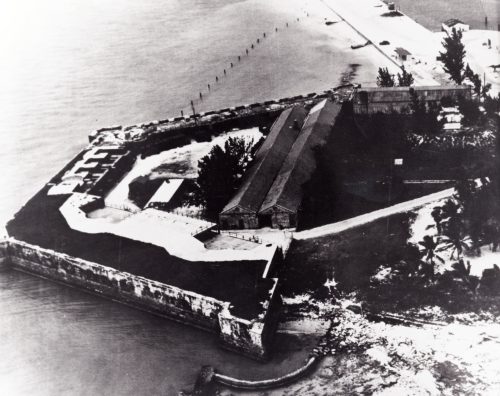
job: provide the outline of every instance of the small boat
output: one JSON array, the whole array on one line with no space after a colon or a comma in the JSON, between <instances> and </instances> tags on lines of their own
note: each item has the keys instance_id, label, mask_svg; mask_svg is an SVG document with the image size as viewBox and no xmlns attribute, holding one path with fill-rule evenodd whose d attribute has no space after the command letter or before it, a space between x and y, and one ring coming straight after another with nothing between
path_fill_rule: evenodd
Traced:
<instances>
[{"instance_id":1,"label":"small boat","mask_svg":"<svg viewBox=\"0 0 500 396\"><path fill-rule=\"evenodd\" d=\"M358 49L366 46L372 43L369 40L367 41L366 42L361 44L351 45L351 49Z\"/></svg>"}]
</instances>

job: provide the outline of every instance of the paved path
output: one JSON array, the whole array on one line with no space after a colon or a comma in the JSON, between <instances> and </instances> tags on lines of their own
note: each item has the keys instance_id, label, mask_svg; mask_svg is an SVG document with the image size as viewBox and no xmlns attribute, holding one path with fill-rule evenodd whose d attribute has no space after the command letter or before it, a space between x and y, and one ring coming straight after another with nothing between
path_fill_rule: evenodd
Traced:
<instances>
[{"instance_id":1,"label":"paved path","mask_svg":"<svg viewBox=\"0 0 500 396\"><path fill-rule=\"evenodd\" d=\"M314 238L339 233L380 219L385 218L398 213L403 213L411 211L426 205L435 201L450 197L454 194L455 190L453 187L445 190L408 201L375 211L342 221L300 232L294 233L294 239L301 240Z\"/></svg>"}]
</instances>

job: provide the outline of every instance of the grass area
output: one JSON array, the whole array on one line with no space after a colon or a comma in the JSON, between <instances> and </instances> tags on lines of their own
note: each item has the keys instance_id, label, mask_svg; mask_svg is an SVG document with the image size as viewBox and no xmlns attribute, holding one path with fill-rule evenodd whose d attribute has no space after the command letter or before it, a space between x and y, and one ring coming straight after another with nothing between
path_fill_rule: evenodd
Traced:
<instances>
[{"instance_id":1,"label":"grass area","mask_svg":"<svg viewBox=\"0 0 500 396\"><path fill-rule=\"evenodd\" d=\"M382 281L371 282L369 286L360 290L358 295L370 312L391 312L396 313L409 311L418 316L426 316L426 312L420 312L423 308L436 306L440 308L444 314L475 313L489 312L497 317L500 313L500 296L484 293L480 288L478 292L471 290L468 283L458 278L452 278L450 273L438 274L433 280L416 276L408 276L404 272L399 272Z\"/></svg>"},{"instance_id":2,"label":"grass area","mask_svg":"<svg viewBox=\"0 0 500 396\"><path fill-rule=\"evenodd\" d=\"M340 115L337 119L333 133L329 137L325 145L316 151L316 169L311 178L304 186L305 195L303 205L298 219L299 229L308 229L362 214L442 190L452 186L441 184L404 184L403 180L461 180L465 178L474 178L493 174L497 155L494 133L484 131L493 131L496 124L492 121L464 132L437 132L432 135L420 135L409 132L410 117L406 115L392 114L366 116L354 115L352 109L345 104ZM393 165L396 158L404 160L402 165Z\"/></svg>"},{"instance_id":3,"label":"grass area","mask_svg":"<svg viewBox=\"0 0 500 396\"><path fill-rule=\"evenodd\" d=\"M288 296L305 292L321 290L326 280L333 277L338 284L339 291L348 293L368 286L371 277L380 265L398 261L404 258L407 253L407 240L409 236L409 224L412 214L398 214L386 219L382 219L347 231L340 234L332 235L306 240L293 240L287 255L283 272L283 291Z\"/></svg>"},{"instance_id":4,"label":"grass area","mask_svg":"<svg viewBox=\"0 0 500 396\"><path fill-rule=\"evenodd\" d=\"M248 319L254 318L263 310L259 302L267 298L272 281L261 279L266 264L265 261L223 262L191 262L169 255L167 251L160 247L109 234L87 234L70 229L58 209L69 196L47 196L48 187L44 187L25 205L7 225L7 230L10 236L23 241L114 268L225 301L231 302L234 307L232 314Z\"/></svg>"},{"instance_id":5,"label":"grass area","mask_svg":"<svg viewBox=\"0 0 500 396\"><path fill-rule=\"evenodd\" d=\"M409 235L409 226L414 215L408 213L394 215L387 219L382 219L342 233L306 240L294 240L290 247L283 272L280 276L284 284L283 291L286 297L304 293L313 293L315 297L321 299L330 295L329 291L324 285L326 280L332 279L337 283L335 290L342 295L353 293L369 312L411 312L415 315L424 316L426 307L439 307L444 314L471 313L500 315L500 292L495 288L488 287L486 277L464 277L455 271L448 271L442 274L429 275L418 248L407 242ZM381 278L373 277L382 269L388 269L387 275ZM421 270L415 270L420 266Z\"/></svg>"}]
</instances>

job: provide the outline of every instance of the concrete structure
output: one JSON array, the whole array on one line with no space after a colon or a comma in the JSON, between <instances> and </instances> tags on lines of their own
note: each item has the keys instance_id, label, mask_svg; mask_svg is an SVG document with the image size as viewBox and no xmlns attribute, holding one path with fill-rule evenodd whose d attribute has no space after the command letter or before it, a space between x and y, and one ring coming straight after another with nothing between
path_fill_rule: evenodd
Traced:
<instances>
[{"instance_id":1,"label":"concrete structure","mask_svg":"<svg viewBox=\"0 0 500 396\"><path fill-rule=\"evenodd\" d=\"M328 100L324 100L313 107L305 119L305 110L296 108L294 113L288 110L282 113L272 128L270 133L256 157L256 162L248 172L240 189L223 210L219 216L222 228L242 229L263 227L284 228L295 227L297 223L297 216L303 197L302 187L310 178L315 169L314 147L322 145L330 132L340 111L341 106Z\"/></svg>"},{"instance_id":2,"label":"concrete structure","mask_svg":"<svg viewBox=\"0 0 500 396\"><path fill-rule=\"evenodd\" d=\"M108 187L113 184L120 174L132 166L133 160L130 151L116 146L99 146L85 150L78 161L69 169L65 173L61 178L60 182L52 186L48 193L50 195L63 195L70 194L76 191L88 191L98 195L103 194L107 191Z\"/></svg>"},{"instance_id":3,"label":"concrete structure","mask_svg":"<svg viewBox=\"0 0 500 396\"><path fill-rule=\"evenodd\" d=\"M303 124L307 114L306 110L302 107L297 106L283 111L272 126L268 136L256 154L253 166L248 171L239 190L224 208L219 216L222 228L259 228L258 212L263 201L292 146Z\"/></svg>"},{"instance_id":4,"label":"concrete structure","mask_svg":"<svg viewBox=\"0 0 500 396\"><path fill-rule=\"evenodd\" d=\"M442 23L441 28L442 26L442 31L446 32L449 35L453 34L452 33L453 28L454 29L458 32L459 31L463 32L465 31L469 31L470 27L470 26L461 21L462 20L452 18Z\"/></svg>"},{"instance_id":5,"label":"concrete structure","mask_svg":"<svg viewBox=\"0 0 500 396\"><path fill-rule=\"evenodd\" d=\"M135 307L216 333L223 347L260 360L266 359L271 338L275 330L277 317L275 313L279 306L280 302L276 278L270 278L271 286L259 318L249 320L232 315L230 303L136 275L121 271L96 263L84 260L51 250L36 246L10 238L0 241L0 268L13 268L49 279L56 280Z\"/></svg>"},{"instance_id":6,"label":"concrete structure","mask_svg":"<svg viewBox=\"0 0 500 396\"><path fill-rule=\"evenodd\" d=\"M410 87L372 87L360 88L355 91L353 99L353 106L355 114L371 114L379 112L388 113L394 111L399 112L405 108L409 108L412 98L412 93L417 94L420 100L424 101L428 104L434 104L438 105L443 97L447 97L455 99L461 96L470 100L472 94L470 86L460 85L453 86L432 86Z\"/></svg>"}]
</instances>

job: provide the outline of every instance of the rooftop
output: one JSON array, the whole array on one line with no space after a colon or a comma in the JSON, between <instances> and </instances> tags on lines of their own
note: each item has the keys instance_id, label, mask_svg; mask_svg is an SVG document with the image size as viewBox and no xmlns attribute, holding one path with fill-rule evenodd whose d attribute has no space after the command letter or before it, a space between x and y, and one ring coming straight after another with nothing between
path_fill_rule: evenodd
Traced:
<instances>
[{"instance_id":1,"label":"rooftop","mask_svg":"<svg viewBox=\"0 0 500 396\"><path fill-rule=\"evenodd\" d=\"M224 208L222 213L225 213L237 207L243 210L256 214L265 198L268 191L282 164L290 150L306 118L307 112L302 106L296 106L283 111L273 125L269 134L258 151L253 164L245 175L243 182L238 191Z\"/></svg>"},{"instance_id":2,"label":"rooftop","mask_svg":"<svg viewBox=\"0 0 500 396\"><path fill-rule=\"evenodd\" d=\"M465 24L464 22L458 19L452 18L442 23L445 24L447 26L452 27L458 24Z\"/></svg>"},{"instance_id":3,"label":"rooftop","mask_svg":"<svg viewBox=\"0 0 500 396\"><path fill-rule=\"evenodd\" d=\"M397 47L396 49L395 47L395 51L398 55L402 56L407 55L411 55L411 53L405 49L401 47Z\"/></svg>"},{"instance_id":4,"label":"rooftop","mask_svg":"<svg viewBox=\"0 0 500 396\"><path fill-rule=\"evenodd\" d=\"M334 121L340 110L341 106L328 100L324 100L312 108L297 139L293 145L282 166L279 173L268 192L259 212L265 211L276 205L285 210L292 212L296 212L302 201L302 187L304 183L308 181L316 166L314 148L320 145L324 142L332 128Z\"/></svg>"}]
</instances>

